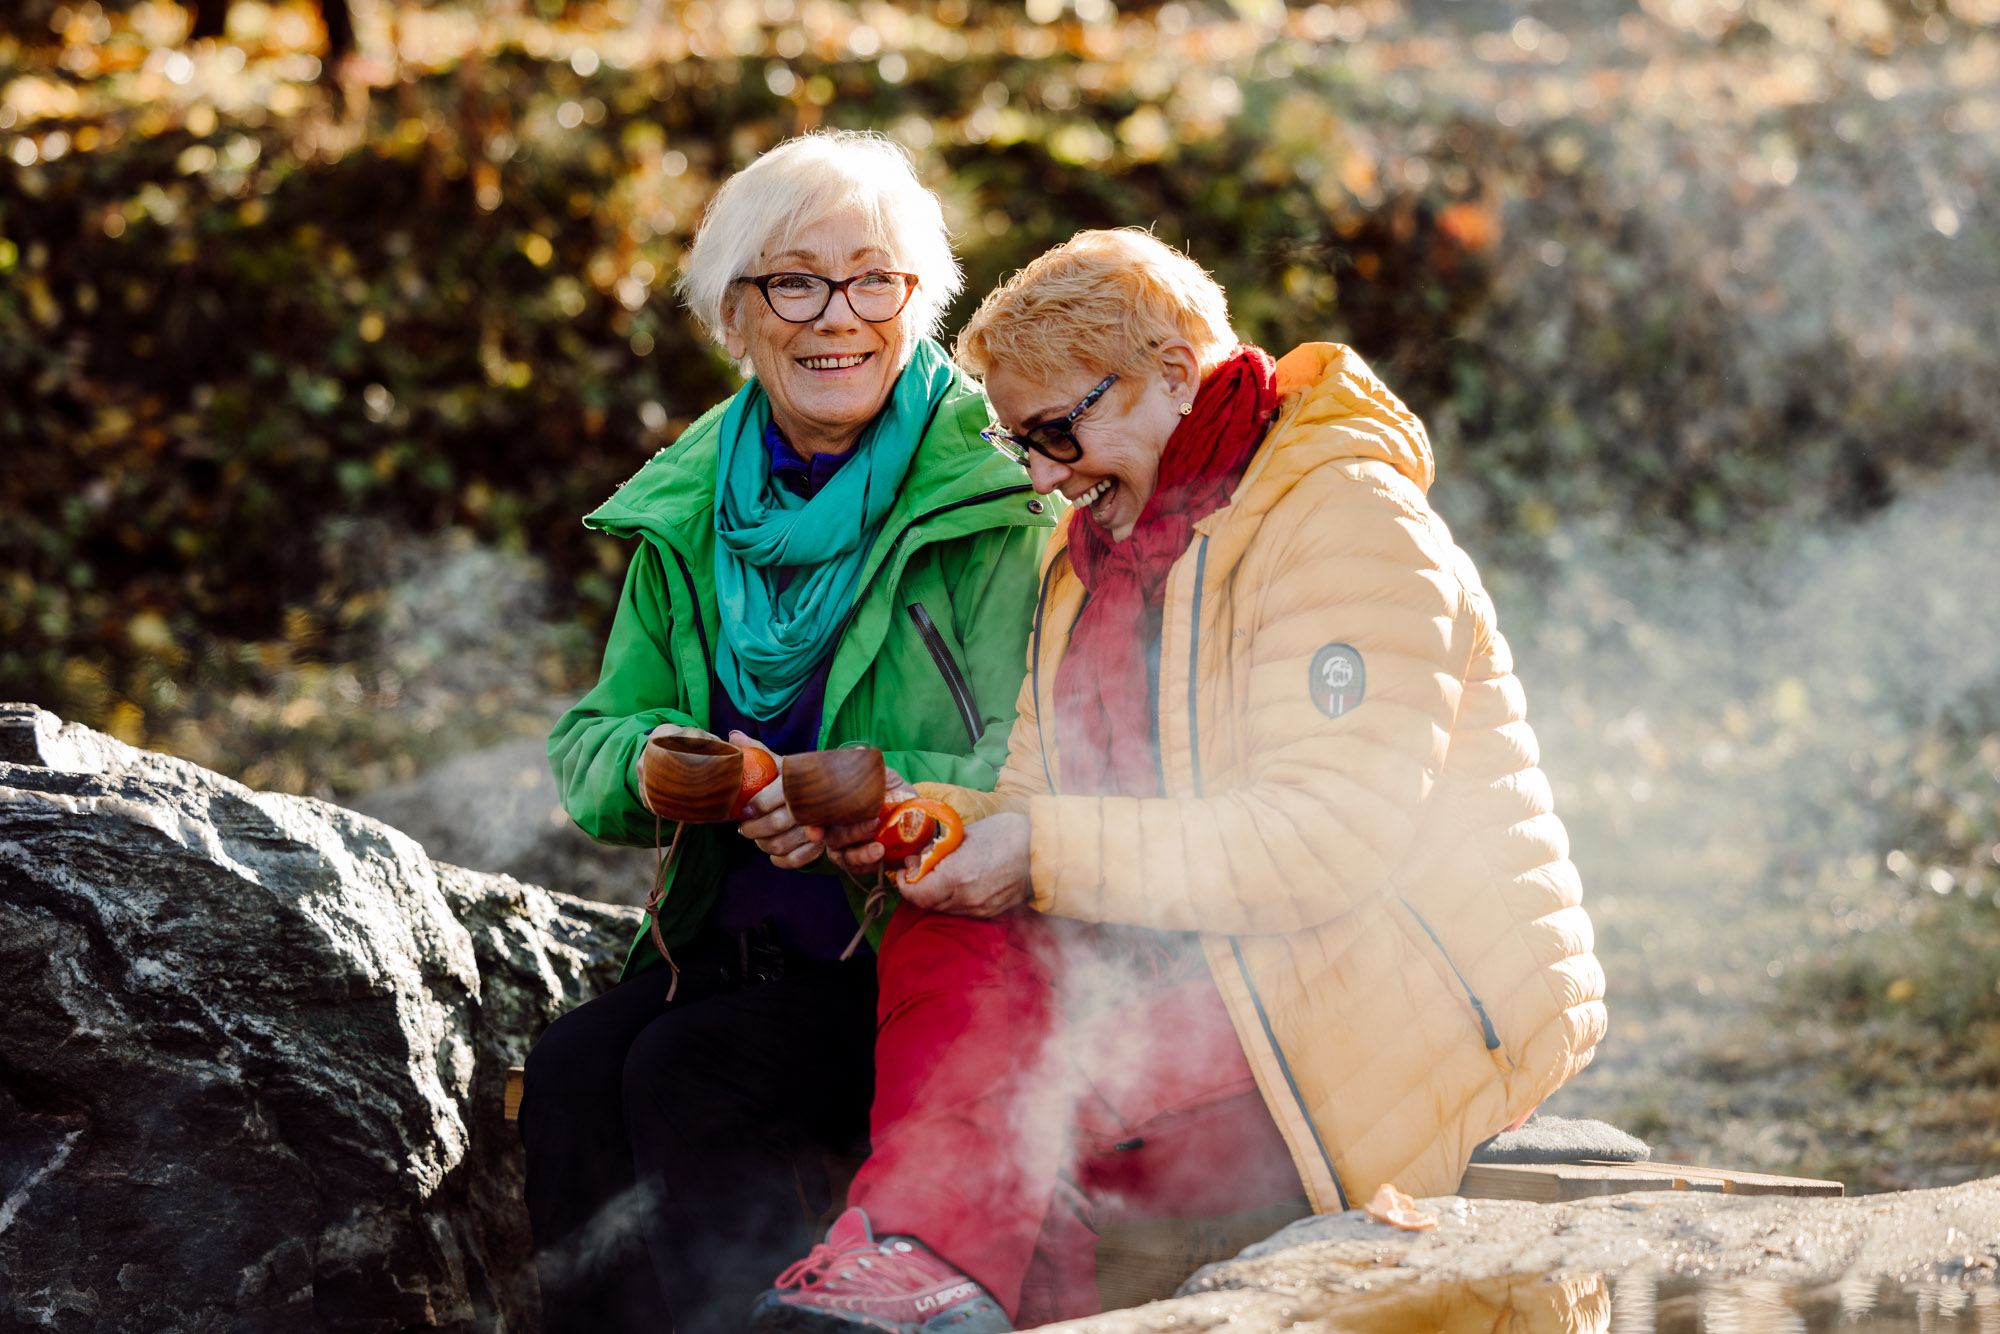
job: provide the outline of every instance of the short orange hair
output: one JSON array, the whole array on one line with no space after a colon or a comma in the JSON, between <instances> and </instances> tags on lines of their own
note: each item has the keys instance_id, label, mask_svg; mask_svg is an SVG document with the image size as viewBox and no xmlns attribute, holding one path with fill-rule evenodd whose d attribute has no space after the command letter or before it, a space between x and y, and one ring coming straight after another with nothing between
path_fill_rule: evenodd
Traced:
<instances>
[{"instance_id":1,"label":"short orange hair","mask_svg":"<svg viewBox=\"0 0 2000 1334\"><path fill-rule=\"evenodd\" d=\"M1081 367L1094 376L1118 372L1145 350L1174 337L1184 338L1193 348L1204 376L1236 346L1223 291L1197 263L1140 228L1084 231L1034 260L987 295L956 341L954 357L970 374L983 379L996 363L1032 378L1053 379Z\"/></svg>"}]
</instances>

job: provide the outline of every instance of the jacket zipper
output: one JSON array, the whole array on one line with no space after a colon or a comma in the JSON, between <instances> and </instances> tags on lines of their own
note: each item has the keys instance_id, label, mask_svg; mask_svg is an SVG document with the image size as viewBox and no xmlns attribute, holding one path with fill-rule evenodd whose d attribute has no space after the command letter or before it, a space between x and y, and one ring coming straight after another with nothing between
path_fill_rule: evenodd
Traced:
<instances>
[{"instance_id":1,"label":"jacket zipper","mask_svg":"<svg viewBox=\"0 0 2000 1334\"><path fill-rule=\"evenodd\" d=\"M921 602L908 604L906 609L939 670L958 710L971 744L976 747L980 739L980 714L972 691L931 617Z\"/></svg>"},{"instance_id":2,"label":"jacket zipper","mask_svg":"<svg viewBox=\"0 0 2000 1334\"><path fill-rule=\"evenodd\" d=\"M871 575L869 581L856 589L853 602L833 637L833 642L836 647L842 639L874 580L893 563L896 549L912 529L933 519L956 510L1032 490L1031 486L1025 485L998 488L940 506L917 516L909 522L897 536L889 552Z\"/></svg>"},{"instance_id":3,"label":"jacket zipper","mask_svg":"<svg viewBox=\"0 0 2000 1334\"><path fill-rule=\"evenodd\" d=\"M1041 590L1037 601L1032 628L1032 650L1030 655L1031 695L1036 707L1038 753L1044 770L1046 790L1053 796L1058 789L1049 767L1047 744L1043 731L1044 710L1039 684L1039 672L1046 601L1055 571L1056 561L1052 559L1043 576Z\"/></svg>"},{"instance_id":4,"label":"jacket zipper","mask_svg":"<svg viewBox=\"0 0 2000 1334\"><path fill-rule=\"evenodd\" d=\"M1456 979L1475 1012L1480 1024L1486 1049L1492 1051L1500 1049L1502 1044L1486 1008L1452 958L1437 934L1427 921L1407 899L1398 899L1431 940Z\"/></svg>"},{"instance_id":5,"label":"jacket zipper","mask_svg":"<svg viewBox=\"0 0 2000 1334\"><path fill-rule=\"evenodd\" d=\"M712 671L713 658L710 651L701 614L697 590L688 564L678 547L670 543L664 543L673 554L687 589L694 627L697 633L705 666Z\"/></svg>"},{"instance_id":6,"label":"jacket zipper","mask_svg":"<svg viewBox=\"0 0 2000 1334\"><path fill-rule=\"evenodd\" d=\"M1244 985L1253 1003L1268 1046L1278 1064L1302 1118L1310 1130L1335 1191L1342 1212L1350 1207L1330 1154L1306 1105L1291 1067L1278 1042L1263 1002L1251 976L1237 937L1230 936L1230 945ZM1205 576L1206 553L1209 537L1203 534L1198 547L1191 609L1190 642L1188 662L1188 711L1189 745L1194 791L1197 798L1204 796L1199 752L1197 674L1201 598Z\"/></svg>"},{"instance_id":7,"label":"jacket zipper","mask_svg":"<svg viewBox=\"0 0 2000 1334\"><path fill-rule=\"evenodd\" d=\"M992 490L937 507L914 518L897 536L889 554L877 568L868 585L857 588L853 602L831 641L836 647L844 636L875 577L892 563L896 548L913 528L957 509L1029 491L1031 486L1023 485ZM673 554L687 587L695 626L705 665L712 665L713 661L701 616L698 596L689 565L677 546L670 542L662 542ZM968 688L966 698L972 699ZM975 745L978 739L976 733L973 738Z\"/></svg>"}]
</instances>

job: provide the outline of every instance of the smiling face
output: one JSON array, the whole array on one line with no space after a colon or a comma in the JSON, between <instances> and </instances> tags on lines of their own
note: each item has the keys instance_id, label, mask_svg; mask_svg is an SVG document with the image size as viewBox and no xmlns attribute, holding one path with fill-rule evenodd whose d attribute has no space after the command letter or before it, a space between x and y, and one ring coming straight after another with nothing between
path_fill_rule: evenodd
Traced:
<instances>
[{"instance_id":1,"label":"smiling face","mask_svg":"<svg viewBox=\"0 0 2000 1334\"><path fill-rule=\"evenodd\" d=\"M1119 381L1071 428L1083 452L1074 463L1059 463L1031 450L1027 456L1030 479L1039 494L1059 490L1074 503L1083 505L1116 542L1129 536L1156 487L1162 451L1181 419L1179 405L1191 401L1200 378L1194 351L1184 340L1170 339L1148 359L1137 360L1120 373ZM1079 368L1057 379L1030 379L997 362L988 368L985 381L986 394L1000 423L1018 435L1048 420L1064 418L1103 377L1104 371Z\"/></svg>"},{"instance_id":2,"label":"smiling face","mask_svg":"<svg viewBox=\"0 0 2000 1334\"><path fill-rule=\"evenodd\" d=\"M816 321L796 325L779 318L756 288L738 283L725 310L725 344L731 357L748 360L770 399L774 419L790 443L802 455L845 452L882 408L911 350L907 308L893 320L878 325L857 318L843 293L835 295ZM838 280L872 270L898 271L895 257L872 240L860 214L838 213L804 230L782 247L761 252L751 273L807 272Z\"/></svg>"}]
</instances>

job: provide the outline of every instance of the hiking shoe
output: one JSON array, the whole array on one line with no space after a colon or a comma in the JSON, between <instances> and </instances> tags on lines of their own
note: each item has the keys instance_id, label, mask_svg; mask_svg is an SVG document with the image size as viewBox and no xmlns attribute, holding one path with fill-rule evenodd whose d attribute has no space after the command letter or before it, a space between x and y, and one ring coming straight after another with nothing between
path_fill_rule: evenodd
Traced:
<instances>
[{"instance_id":1,"label":"hiking shoe","mask_svg":"<svg viewBox=\"0 0 2000 1334\"><path fill-rule=\"evenodd\" d=\"M1013 1328L1003 1308L983 1287L913 1238L896 1236L875 1240L866 1214L859 1208L849 1208L835 1221L826 1240L778 1276L774 1287L758 1298L751 1311L752 1334L1000 1334Z\"/></svg>"}]
</instances>

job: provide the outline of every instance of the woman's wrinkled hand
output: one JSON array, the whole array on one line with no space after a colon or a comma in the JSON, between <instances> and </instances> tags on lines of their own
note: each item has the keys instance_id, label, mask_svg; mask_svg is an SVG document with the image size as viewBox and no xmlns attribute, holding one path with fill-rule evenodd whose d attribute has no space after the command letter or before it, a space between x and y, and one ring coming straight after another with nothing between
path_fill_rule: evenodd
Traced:
<instances>
[{"instance_id":1,"label":"woman's wrinkled hand","mask_svg":"<svg viewBox=\"0 0 2000 1334\"><path fill-rule=\"evenodd\" d=\"M784 795L781 764L779 775L752 797L743 807L744 819L739 823L738 832L752 841L779 869L796 870L811 864L826 849L817 832L795 822ZM740 731L731 731L728 742L744 749L758 749L770 754L769 748Z\"/></svg>"},{"instance_id":2,"label":"woman's wrinkled hand","mask_svg":"<svg viewBox=\"0 0 2000 1334\"><path fill-rule=\"evenodd\" d=\"M821 839L829 856L840 868L858 879L873 875L880 869L894 870L903 868L881 866L885 849L874 839L879 822L876 817L857 823L810 830L814 837ZM897 803L918 796L916 789L894 769L886 769L884 806ZM906 864L913 866L917 858L905 858Z\"/></svg>"},{"instance_id":3,"label":"woman's wrinkled hand","mask_svg":"<svg viewBox=\"0 0 2000 1334\"><path fill-rule=\"evenodd\" d=\"M903 898L919 908L977 918L995 918L1032 902L1030 854L1030 822L1027 814L1006 811L968 826L962 844L917 882L900 887Z\"/></svg>"},{"instance_id":4,"label":"woman's wrinkled hand","mask_svg":"<svg viewBox=\"0 0 2000 1334\"><path fill-rule=\"evenodd\" d=\"M672 737L688 737L711 740L720 740L711 733L697 727L667 723L663 723L653 728L648 734L633 761L632 782L634 790L639 794L641 804L650 812L652 808L647 804L645 795L647 790L644 773L647 758L652 749L651 743L655 738Z\"/></svg>"}]
</instances>

